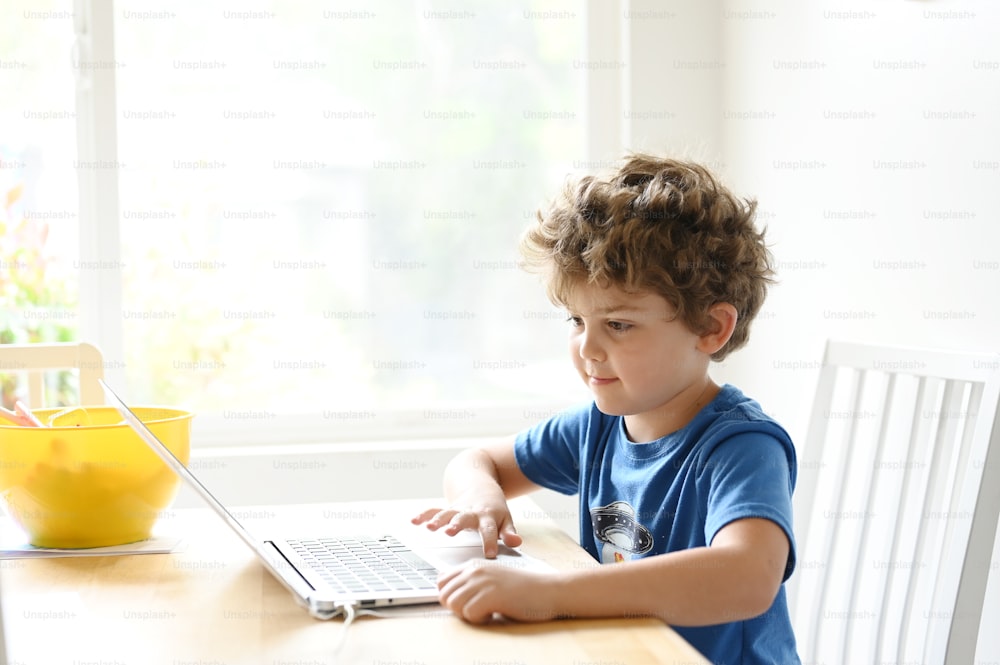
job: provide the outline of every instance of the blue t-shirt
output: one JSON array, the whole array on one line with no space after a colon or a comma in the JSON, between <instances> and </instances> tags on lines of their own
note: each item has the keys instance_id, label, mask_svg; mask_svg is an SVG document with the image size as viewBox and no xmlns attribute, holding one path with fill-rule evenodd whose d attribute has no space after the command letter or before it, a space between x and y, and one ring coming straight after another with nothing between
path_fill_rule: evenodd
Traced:
<instances>
[{"instance_id":1,"label":"blue t-shirt","mask_svg":"<svg viewBox=\"0 0 1000 665\"><path fill-rule=\"evenodd\" d=\"M769 518L785 531L791 545L784 580L789 578L795 563L791 497L796 477L796 459L793 444L784 429L762 411L759 405L733 386L728 385L683 428L653 442L636 444L627 439L623 417L603 414L594 404L559 414L516 436L514 452L521 471L535 484L567 494L579 494L581 545L603 564L709 545L718 531L731 522L745 518ZM678 633L715 664L799 663L783 584L771 608L763 615L744 621L704 627L675 627Z\"/></svg>"}]
</instances>

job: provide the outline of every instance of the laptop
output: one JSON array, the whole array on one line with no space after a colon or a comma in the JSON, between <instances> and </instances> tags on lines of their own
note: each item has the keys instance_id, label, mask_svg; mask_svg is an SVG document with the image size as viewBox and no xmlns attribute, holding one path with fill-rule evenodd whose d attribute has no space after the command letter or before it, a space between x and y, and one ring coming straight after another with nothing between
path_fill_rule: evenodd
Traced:
<instances>
[{"instance_id":1,"label":"laptop","mask_svg":"<svg viewBox=\"0 0 1000 665\"><path fill-rule=\"evenodd\" d=\"M353 613L347 608L356 609L438 603L436 580L439 567L455 565L465 560L482 557L481 545L430 547L412 547L393 535L314 537L298 539L260 538L250 533L231 513L125 404L119 396L101 379L107 399L148 446L193 489L252 550L272 575L316 618L325 619ZM501 553L497 556L501 564L525 567L522 554L501 544Z\"/></svg>"}]
</instances>

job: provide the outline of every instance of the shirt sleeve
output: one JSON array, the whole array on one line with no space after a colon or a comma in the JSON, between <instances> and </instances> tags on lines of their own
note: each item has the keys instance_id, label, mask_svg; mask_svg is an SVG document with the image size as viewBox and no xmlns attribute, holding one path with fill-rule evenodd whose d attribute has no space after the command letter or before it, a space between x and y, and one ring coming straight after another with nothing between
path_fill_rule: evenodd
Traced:
<instances>
[{"instance_id":1,"label":"shirt sleeve","mask_svg":"<svg viewBox=\"0 0 1000 665\"><path fill-rule=\"evenodd\" d=\"M581 450L588 436L591 406L587 406L560 413L517 435L514 446L515 458L521 470L529 480L543 487L568 495L577 494L580 486L580 468Z\"/></svg>"},{"instance_id":2,"label":"shirt sleeve","mask_svg":"<svg viewBox=\"0 0 1000 665\"><path fill-rule=\"evenodd\" d=\"M706 543L711 543L718 531L731 522L746 518L764 518L776 523L785 533L789 542L789 553L783 580L788 579L794 569L796 557L793 529L792 497L795 475L795 454L791 442L765 432L747 432L732 436L713 448L705 462L709 484L705 533Z\"/></svg>"}]
</instances>

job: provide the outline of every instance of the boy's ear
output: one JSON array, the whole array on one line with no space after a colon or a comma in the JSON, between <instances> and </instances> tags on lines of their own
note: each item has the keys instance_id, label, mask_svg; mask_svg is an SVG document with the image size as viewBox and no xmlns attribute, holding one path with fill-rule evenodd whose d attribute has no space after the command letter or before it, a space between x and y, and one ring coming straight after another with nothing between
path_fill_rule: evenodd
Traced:
<instances>
[{"instance_id":1,"label":"boy's ear","mask_svg":"<svg viewBox=\"0 0 1000 665\"><path fill-rule=\"evenodd\" d=\"M713 327L710 331L699 336L697 346L699 350L709 355L713 354L724 346L732 336L738 318L738 314L734 306L728 303L717 303L709 308L708 312L714 323Z\"/></svg>"}]
</instances>

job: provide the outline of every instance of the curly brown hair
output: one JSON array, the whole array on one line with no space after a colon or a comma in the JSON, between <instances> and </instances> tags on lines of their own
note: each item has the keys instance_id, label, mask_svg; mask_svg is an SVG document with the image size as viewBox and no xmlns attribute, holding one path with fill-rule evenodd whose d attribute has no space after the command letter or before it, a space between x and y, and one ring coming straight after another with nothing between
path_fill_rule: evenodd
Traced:
<instances>
[{"instance_id":1,"label":"curly brown hair","mask_svg":"<svg viewBox=\"0 0 1000 665\"><path fill-rule=\"evenodd\" d=\"M563 193L524 233L520 247L527 269L544 275L550 300L564 306L573 287L580 283L615 286L629 293L652 292L661 295L676 308L676 316L697 334L710 333L716 324L709 314L710 306L724 302L734 306L739 317L730 340L711 357L719 361L748 342L750 324L763 304L769 284L773 282L772 256L764 241L764 230L758 231L754 224L756 200L737 198L716 179L709 170L699 164L632 153L617 172L605 179L590 175L568 185Z\"/></svg>"}]
</instances>

